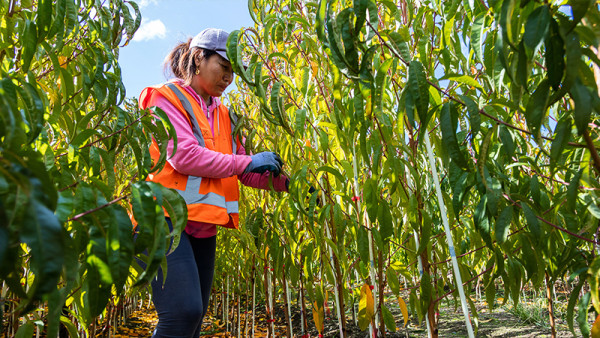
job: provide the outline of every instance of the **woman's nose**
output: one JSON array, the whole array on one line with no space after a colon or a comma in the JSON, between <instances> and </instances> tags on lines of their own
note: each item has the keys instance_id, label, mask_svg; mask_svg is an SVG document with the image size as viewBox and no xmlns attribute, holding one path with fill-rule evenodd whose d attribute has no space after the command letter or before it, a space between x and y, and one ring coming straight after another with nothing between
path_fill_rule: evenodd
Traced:
<instances>
[{"instance_id":1,"label":"woman's nose","mask_svg":"<svg viewBox=\"0 0 600 338\"><path fill-rule=\"evenodd\" d=\"M224 81L228 83L229 85L232 82L233 78L233 73L231 72L225 72L224 76L223 77Z\"/></svg>"}]
</instances>

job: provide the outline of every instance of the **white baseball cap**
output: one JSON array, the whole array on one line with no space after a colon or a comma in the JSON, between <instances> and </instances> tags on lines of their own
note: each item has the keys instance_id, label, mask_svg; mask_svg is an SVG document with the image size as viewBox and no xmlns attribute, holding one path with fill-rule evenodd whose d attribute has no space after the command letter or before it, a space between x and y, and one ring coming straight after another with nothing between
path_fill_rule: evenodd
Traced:
<instances>
[{"instance_id":1,"label":"white baseball cap","mask_svg":"<svg viewBox=\"0 0 600 338\"><path fill-rule=\"evenodd\" d=\"M195 36L190 43L190 48L195 47L214 51L224 58L229 61L226 51L227 40L229 35L229 33L223 30L214 28L209 28L202 31Z\"/></svg>"}]
</instances>

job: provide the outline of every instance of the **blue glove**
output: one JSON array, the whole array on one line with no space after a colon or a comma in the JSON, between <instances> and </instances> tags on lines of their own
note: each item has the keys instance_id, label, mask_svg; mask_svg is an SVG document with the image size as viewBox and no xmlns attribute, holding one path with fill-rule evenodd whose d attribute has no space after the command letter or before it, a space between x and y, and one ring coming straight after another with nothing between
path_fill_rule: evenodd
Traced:
<instances>
[{"instance_id":1,"label":"blue glove","mask_svg":"<svg viewBox=\"0 0 600 338\"><path fill-rule=\"evenodd\" d=\"M252 161L246 168L244 172L245 173L251 172L256 173L263 173L269 170L276 178L280 173L282 165L283 167L283 162L278 154L271 152L262 152L251 156Z\"/></svg>"}]
</instances>

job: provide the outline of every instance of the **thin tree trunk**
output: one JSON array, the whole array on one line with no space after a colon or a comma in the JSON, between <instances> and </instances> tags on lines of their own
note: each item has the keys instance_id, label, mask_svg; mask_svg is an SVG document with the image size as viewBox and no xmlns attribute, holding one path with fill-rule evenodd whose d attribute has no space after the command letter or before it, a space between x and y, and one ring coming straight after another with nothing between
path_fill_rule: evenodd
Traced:
<instances>
[{"instance_id":1,"label":"thin tree trunk","mask_svg":"<svg viewBox=\"0 0 600 338\"><path fill-rule=\"evenodd\" d=\"M556 333L555 320L553 308L553 297L551 281L550 282L549 274L546 272L545 276L546 280L546 289L547 293L548 307L550 323L552 334L552 338L556 338Z\"/></svg>"},{"instance_id":2,"label":"thin tree trunk","mask_svg":"<svg viewBox=\"0 0 600 338\"><path fill-rule=\"evenodd\" d=\"M283 279L282 284L284 289L285 299L284 297L285 306L286 326L286 333L287 337L292 338L292 328L291 317L289 299L289 293L286 276L285 271L285 266L284 264L282 271L282 277Z\"/></svg>"},{"instance_id":3,"label":"thin tree trunk","mask_svg":"<svg viewBox=\"0 0 600 338\"><path fill-rule=\"evenodd\" d=\"M378 256L378 268L379 290L379 298L378 307L377 311L383 315L380 316L379 329L381 337L385 337L386 335L385 325L383 313L384 289L383 266L383 255L381 251L379 251Z\"/></svg>"}]
</instances>

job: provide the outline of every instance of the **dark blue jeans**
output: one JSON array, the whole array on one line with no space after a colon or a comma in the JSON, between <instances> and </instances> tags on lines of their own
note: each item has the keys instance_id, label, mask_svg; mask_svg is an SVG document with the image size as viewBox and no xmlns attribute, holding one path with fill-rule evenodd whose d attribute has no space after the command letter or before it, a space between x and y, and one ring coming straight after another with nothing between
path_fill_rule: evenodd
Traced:
<instances>
[{"instance_id":1,"label":"dark blue jeans","mask_svg":"<svg viewBox=\"0 0 600 338\"><path fill-rule=\"evenodd\" d=\"M216 236L208 238L194 238L183 231L179 245L174 252L167 256L167 277L163 286L163 274L160 268L156 278L151 282L153 296L153 300L159 319L153 338L169 337L198 337L200 332L203 318L208 309L210 293L213 281L216 246ZM166 219L170 225L170 220Z\"/></svg>"}]
</instances>

